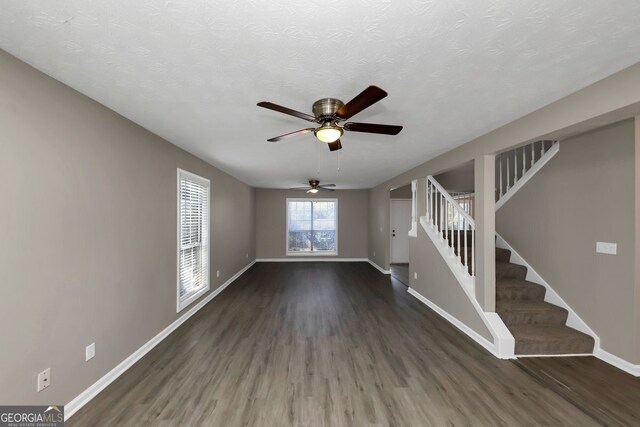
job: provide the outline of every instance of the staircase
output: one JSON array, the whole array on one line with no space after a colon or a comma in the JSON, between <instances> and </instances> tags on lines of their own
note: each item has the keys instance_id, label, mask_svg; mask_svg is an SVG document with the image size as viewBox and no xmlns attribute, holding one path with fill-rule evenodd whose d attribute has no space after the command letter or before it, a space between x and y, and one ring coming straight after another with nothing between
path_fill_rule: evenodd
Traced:
<instances>
[{"instance_id":1,"label":"staircase","mask_svg":"<svg viewBox=\"0 0 640 427\"><path fill-rule=\"evenodd\" d=\"M515 340L514 355L562 355L593 354L595 341L592 336L567 326L568 312L566 308L544 301L547 290L544 286L526 280L528 267L510 262L512 251L496 247L496 312ZM448 193L433 177L429 175L426 189L427 209L426 222L435 233L434 243L446 248L441 252L447 258L453 271L461 275L461 282L474 283L475 275L474 249L475 245L475 223L473 219L473 194L457 195ZM502 154L496 159L496 211L559 151L559 141L538 141ZM562 300L549 299L564 304Z\"/></svg>"},{"instance_id":2,"label":"staircase","mask_svg":"<svg viewBox=\"0 0 640 427\"><path fill-rule=\"evenodd\" d=\"M526 281L527 267L510 263L511 251L504 249L496 248L496 311L512 334L515 340L515 355L522 355L593 354L595 340L588 335L566 326L568 311L563 308L544 301L546 290L543 286Z\"/></svg>"}]
</instances>

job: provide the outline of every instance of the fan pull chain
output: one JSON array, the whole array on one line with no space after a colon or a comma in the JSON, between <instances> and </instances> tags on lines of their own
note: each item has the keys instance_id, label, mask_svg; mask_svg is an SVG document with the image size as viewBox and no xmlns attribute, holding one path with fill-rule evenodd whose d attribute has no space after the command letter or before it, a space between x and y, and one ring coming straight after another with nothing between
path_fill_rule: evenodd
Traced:
<instances>
[{"instance_id":1,"label":"fan pull chain","mask_svg":"<svg viewBox=\"0 0 640 427\"><path fill-rule=\"evenodd\" d=\"M338 163L337 172L339 173L341 169L340 163L341 157L341 150L338 150L338 157L337 155Z\"/></svg>"}]
</instances>

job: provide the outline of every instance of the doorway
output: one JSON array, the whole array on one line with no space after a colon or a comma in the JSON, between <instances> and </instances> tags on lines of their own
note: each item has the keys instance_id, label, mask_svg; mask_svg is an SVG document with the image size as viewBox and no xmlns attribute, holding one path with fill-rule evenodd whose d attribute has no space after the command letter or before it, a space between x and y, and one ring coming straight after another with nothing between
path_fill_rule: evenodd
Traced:
<instances>
[{"instance_id":1,"label":"doorway","mask_svg":"<svg viewBox=\"0 0 640 427\"><path fill-rule=\"evenodd\" d=\"M392 276L409 287L409 238L408 233L411 228L412 209L411 190L411 184L392 190L390 195L390 268Z\"/></svg>"}]
</instances>

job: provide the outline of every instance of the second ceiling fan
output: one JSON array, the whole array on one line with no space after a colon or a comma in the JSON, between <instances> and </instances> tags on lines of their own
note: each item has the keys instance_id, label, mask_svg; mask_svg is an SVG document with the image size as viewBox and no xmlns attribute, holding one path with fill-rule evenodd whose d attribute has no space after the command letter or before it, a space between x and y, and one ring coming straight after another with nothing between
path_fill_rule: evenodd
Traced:
<instances>
[{"instance_id":1,"label":"second ceiling fan","mask_svg":"<svg viewBox=\"0 0 640 427\"><path fill-rule=\"evenodd\" d=\"M391 135L396 135L402 130L403 126L366 123L347 122L340 127L339 123L348 119L387 96L387 92L376 86L370 86L346 104L339 100L332 98L324 98L315 102L312 107L313 115L300 112L269 102L258 102L258 106L320 124L318 128L312 127L303 129L268 139L269 142L275 142L288 138L312 132L321 141L326 143L331 151L340 150L342 146L340 139L344 131L361 132Z\"/></svg>"}]
</instances>

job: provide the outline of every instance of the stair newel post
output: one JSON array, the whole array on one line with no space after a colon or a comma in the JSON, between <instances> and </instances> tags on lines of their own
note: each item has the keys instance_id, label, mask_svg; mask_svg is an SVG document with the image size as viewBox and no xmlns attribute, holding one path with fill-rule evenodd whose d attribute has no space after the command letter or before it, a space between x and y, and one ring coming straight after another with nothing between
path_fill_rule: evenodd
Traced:
<instances>
[{"instance_id":1,"label":"stair newel post","mask_svg":"<svg viewBox=\"0 0 640 427\"><path fill-rule=\"evenodd\" d=\"M426 194L425 192L426 198L426 214L429 224L431 224L430 209L430 182L428 178L427 177L426 186Z\"/></svg>"}]
</instances>

